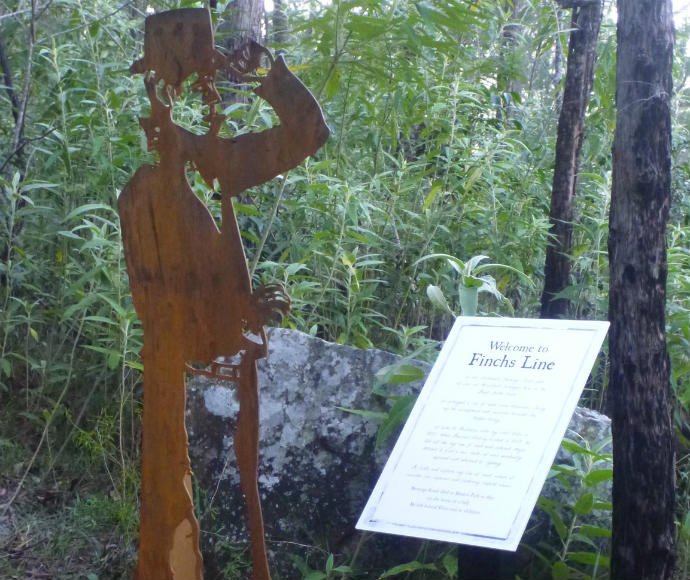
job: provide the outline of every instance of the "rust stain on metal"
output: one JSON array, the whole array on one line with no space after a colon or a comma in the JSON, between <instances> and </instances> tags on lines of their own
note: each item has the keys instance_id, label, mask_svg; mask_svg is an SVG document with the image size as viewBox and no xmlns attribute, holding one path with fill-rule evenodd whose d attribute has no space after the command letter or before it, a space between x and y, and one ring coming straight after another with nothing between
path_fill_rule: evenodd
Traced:
<instances>
[{"instance_id":1,"label":"rust stain on metal","mask_svg":"<svg viewBox=\"0 0 690 580\"><path fill-rule=\"evenodd\" d=\"M268 50L253 42L227 58L215 48L210 15L206 9L185 9L154 14L145 20L144 57L133 64L130 72L142 73L151 107L150 117L140 119L150 149L158 152L159 164L140 167L121 194L118 202L126 260L134 304L144 329L144 388L140 535L138 579L189 579L202 577L202 560L199 548L199 527L193 511L191 476L185 420L185 374L190 362L204 362L209 370L194 371L235 382L240 406L234 443L248 515L254 579L270 579L257 481L259 414L256 361L266 355L265 322L288 312L289 298L280 284L253 289L231 198L298 165L322 146L330 135L317 102L280 57L274 59ZM219 99L214 82L219 68L258 83L254 91L271 105L280 119L280 126L230 139L218 135L225 118L215 110ZM173 123L172 110L187 78L197 74L191 90L201 93L209 130L197 135ZM222 226L220 230L208 210L191 189L185 173L188 166L197 171L211 188L217 179L221 195ZM264 77L249 77L263 57L271 67ZM240 354L240 363L234 366L216 359Z\"/></svg>"}]
</instances>

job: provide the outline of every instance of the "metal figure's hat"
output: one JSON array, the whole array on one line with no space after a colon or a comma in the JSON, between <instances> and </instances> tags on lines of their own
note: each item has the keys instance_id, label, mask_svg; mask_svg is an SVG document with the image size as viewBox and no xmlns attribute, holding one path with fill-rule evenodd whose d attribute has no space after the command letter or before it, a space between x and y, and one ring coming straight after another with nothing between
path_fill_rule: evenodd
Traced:
<instances>
[{"instance_id":1,"label":"metal figure's hat","mask_svg":"<svg viewBox=\"0 0 690 580\"><path fill-rule=\"evenodd\" d=\"M198 78L192 88L203 93L210 103L219 100L214 84L217 70L223 66L226 58L215 47L210 12L204 8L188 8L157 13L147 17L145 21L144 56L133 63L130 69L130 73L141 73L154 72L156 83L164 81L165 90L175 96L179 96L184 81L196 72Z\"/></svg>"}]
</instances>

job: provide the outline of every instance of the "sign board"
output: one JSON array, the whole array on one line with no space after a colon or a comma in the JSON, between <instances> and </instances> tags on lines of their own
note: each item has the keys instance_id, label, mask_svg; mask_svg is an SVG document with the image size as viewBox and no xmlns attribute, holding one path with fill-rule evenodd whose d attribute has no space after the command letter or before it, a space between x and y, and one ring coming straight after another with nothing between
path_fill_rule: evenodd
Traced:
<instances>
[{"instance_id":1,"label":"sign board","mask_svg":"<svg viewBox=\"0 0 690 580\"><path fill-rule=\"evenodd\" d=\"M458 317L357 524L358 529L508 550L516 550L608 328L609 322L557 320Z\"/></svg>"}]
</instances>

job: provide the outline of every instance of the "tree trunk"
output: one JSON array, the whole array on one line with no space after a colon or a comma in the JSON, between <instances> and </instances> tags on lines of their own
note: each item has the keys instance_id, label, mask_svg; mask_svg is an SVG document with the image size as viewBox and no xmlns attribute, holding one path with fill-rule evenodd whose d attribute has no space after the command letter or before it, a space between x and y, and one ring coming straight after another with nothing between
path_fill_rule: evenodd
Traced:
<instances>
[{"instance_id":1,"label":"tree trunk","mask_svg":"<svg viewBox=\"0 0 690 580\"><path fill-rule=\"evenodd\" d=\"M554 43L554 49L553 70L554 68L553 79L554 91L557 96L556 99L557 102L561 100L561 96L562 90L560 85L564 75L563 68L563 51L560 38L557 37ZM556 27L560 32L561 22L563 18L563 12L560 8L555 11Z\"/></svg>"},{"instance_id":2,"label":"tree trunk","mask_svg":"<svg viewBox=\"0 0 690 580\"><path fill-rule=\"evenodd\" d=\"M5 91L9 100L14 124L8 152L0 166L0 177L5 177L11 182L14 171L18 173L20 184L24 181L27 165L25 130L27 110L31 94L33 55L35 43L35 29L36 15L33 7L29 23L26 27L26 62L24 68L21 92L18 94L13 84L13 77L4 41L2 28L0 26L0 71ZM22 196L13 199L6 195L0 195L0 221L9 235L0 242L0 260L5 264L10 264L14 254L14 241L21 233L25 222L18 216L27 203L26 199ZM6 272L1 272L0 277L0 283L4 284L8 278Z\"/></svg>"},{"instance_id":3,"label":"tree trunk","mask_svg":"<svg viewBox=\"0 0 690 580\"><path fill-rule=\"evenodd\" d=\"M222 42L230 54L251 40L261 43L262 37L261 33L264 4L264 0L235 0L228 4L224 16L224 21L219 25L218 35L222 37Z\"/></svg>"},{"instance_id":4,"label":"tree trunk","mask_svg":"<svg viewBox=\"0 0 690 580\"><path fill-rule=\"evenodd\" d=\"M620 579L670 578L674 563L674 457L669 398L669 362L665 344L666 232L670 203L671 139L670 103L672 86L673 29L671 0L619 0L617 39L617 121L613 149L613 177L609 239L610 285L609 307L611 326L609 341L610 363L609 394L612 413L613 452L615 465L613 483L612 577Z\"/></svg>"},{"instance_id":5,"label":"tree trunk","mask_svg":"<svg viewBox=\"0 0 690 580\"><path fill-rule=\"evenodd\" d=\"M272 35L271 42L280 45L287 44L289 39L288 24L288 19L286 10L284 0L274 0L274 9L272 15Z\"/></svg>"},{"instance_id":6,"label":"tree trunk","mask_svg":"<svg viewBox=\"0 0 690 580\"><path fill-rule=\"evenodd\" d=\"M504 103L503 97L498 105L497 114L499 118L510 118L514 111L512 93L522 95L524 81L523 72L526 68L524 54L518 49L524 26L521 22L521 15L523 7L523 0L507 0L504 4L505 9L510 11L510 21L504 25L502 32L499 71L497 77L497 88L501 96L505 94L512 94Z\"/></svg>"},{"instance_id":7,"label":"tree trunk","mask_svg":"<svg viewBox=\"0 0 690 580\"><path fill-rule=\"evenodd\" d=\"M228 4L222 20L219 24L217 30L218 43L225 47L227 54L231 54L242 49L245 57L249 56L248 41L262 42L262 25L264 9L264 0L234 0ZM232 103L245 102L249 100L242 93L226 92L223 96L223 104L227 106ZM238 83L242 80L231 73L226 75L232 83ZM221 73L224 77L227 73Z\"/></svg>"},{"instance_id":8,"label":"tree trunk","mask_svg":"<svg viewBox=\"0 0 690 580\"><path fill-rule=\"evenodd\" d=\"M567 314L568 300L554 297L568 286L570 275L570 254L572 243L575 197L580 150L582 145L585 114L592 86L596 59L596 48L602 14L602 3L598 2L573 8L568 56L562 107L559 119L550 212L551 233L553 237L547 248L545 264L545 281L541 301L541 318L559 318Z\"/></svg>"}]
</instances>

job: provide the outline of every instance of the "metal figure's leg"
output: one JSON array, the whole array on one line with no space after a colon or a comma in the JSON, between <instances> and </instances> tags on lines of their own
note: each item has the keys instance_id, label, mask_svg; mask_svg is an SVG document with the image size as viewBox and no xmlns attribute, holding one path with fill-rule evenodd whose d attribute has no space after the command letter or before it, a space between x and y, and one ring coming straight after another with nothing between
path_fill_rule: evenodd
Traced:
<instances>
[{"instance_id":1,"label":"metal figure's leg","mask_svg":"<svg viewBox=\"0 0 690 580\"><path fill-rule=\"evenodd\" d=\"M199 548L199 530L193 507L190 464L187 452L187 433L185 427L185 387L181 353L176 350L174 345L168 345L159 352L152 352L145 346L143 355L145 367L144 382L144 406L142 444L142 479L139 558L135 577L139 580L190 580L202 578L202 558ZM167 443L161 452L160 441ZM159 402L165 400L165 407Z\"/></svg>"},{"instance_id":2,"label":"metal figure's leg","mask_svg":"<svg viewBox=\"0 0 690 580\"><path fill-rule=\"evenodd\" d=\"M258 380L256 361L266 356L267 350L267 341L263 328L260 332L262 342L258 343L246 337L239 365L214 361L210 365L210 369L199 369L187 364L185 369L190 373L207 377L211 379L234 382L237 388L239 408L236 430L234 437L234 448L239 470L241 487L247 504L248 522L253 569L252 577L256 580L270 580L264 535L264 527L258 485L259 411Z\"/></svg>"},{"instance_id":3,"label":"metal figure's leg","mask_svg":"<svg viewBox=\"0 0 690 580\"><path fill-rule=\"evenodd\" d=\"M234 439L234 446L239 468L241 485L247 504L253 572L252 576L253 580L270 580L264 535L264 528L258 486L259 399L258 394L258 380L255 355L250 351L245 351L242 355L238 385L239 404L240 406L236 431Z\"/></svg>"}]
</instances>

